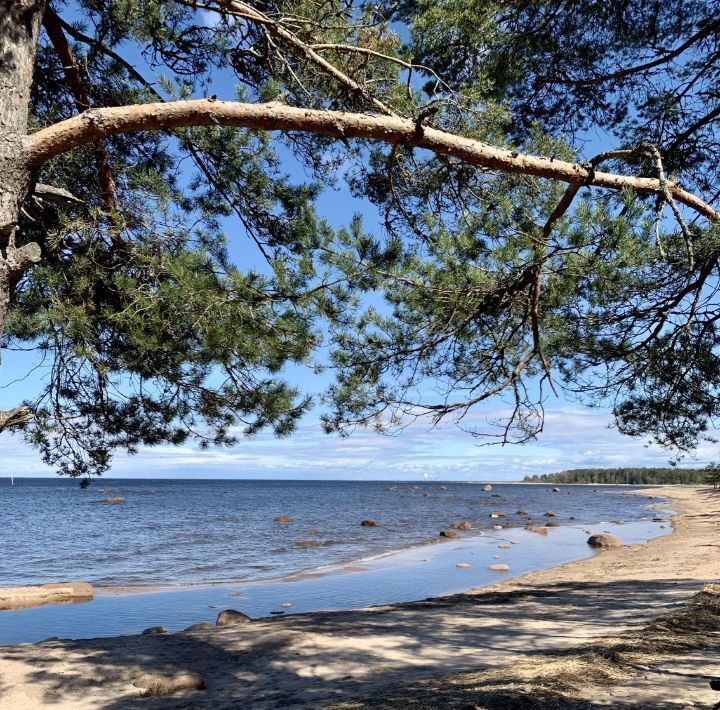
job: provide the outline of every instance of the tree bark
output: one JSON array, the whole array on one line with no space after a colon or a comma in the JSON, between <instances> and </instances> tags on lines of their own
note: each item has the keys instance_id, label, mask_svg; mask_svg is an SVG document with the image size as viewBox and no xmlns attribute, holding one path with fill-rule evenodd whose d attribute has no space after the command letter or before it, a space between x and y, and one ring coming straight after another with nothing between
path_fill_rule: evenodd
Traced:
<instances>
[{"instance_id":1,"label":"tree bark","mask_svg":"<svg viewBox=\"0 0 720 710\"><path fill-rule=\"evenodd\" d=\"M32 0L0 0L0 340L2 337L13 285L26 269L41 258L38 244L17 245L17 229L22 204L31 189L33 180L32 169L24 158L23 140L27 133L28 115L36 45L45 2ZM21 423L26 418L22 407L0 413L0 430Z\"/></svg>"},{"instance_id":2,"label":"tree bark","mask_svg":"<svg viewBox=\"0 0 720 710\"><path fill-rule=\"evenodd\" d=\"M93 109L32 134L25 139L25 156L28 169L36 169L51 157L112 135L134 131L167 129L191 126L221 125L263 130L294 131L315 133L340 139L355 138L422 148L489 170L548 178L576 185L590 185L617 190L629 188L642 193L664 193L664 187L658 179L632 176L596 171L592 167L546 157L529 155L491 146L483 142L420 125L412 120L398 117L290 107L276 102L253 104L202 99ZM673 198L709 219L718 218L718 212L699 197L672 183L667 183Z\"/></svg>"}]
</instances>

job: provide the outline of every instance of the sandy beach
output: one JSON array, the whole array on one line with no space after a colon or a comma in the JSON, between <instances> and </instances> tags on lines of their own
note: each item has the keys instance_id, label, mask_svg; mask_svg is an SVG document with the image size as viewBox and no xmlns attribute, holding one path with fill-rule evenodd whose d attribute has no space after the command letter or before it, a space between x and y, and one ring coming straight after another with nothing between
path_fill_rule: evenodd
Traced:
<instances>
[{"instance_id":1,"label":"sandy beach","mask_svg":"<svg viewBox=\"0 0 720 710\"><path fill-rule=\"evenodd\" d=\"M181 633L28 644L0 647L0 708L211 708L360 707L569 708L711 708L720 695L710 688L708 678L720 673L720 591L711 584L720 578L720 493L697 487L665 487L642 492L671 498L678 515L673 518L674 534L642 544L604 551L592 557L452 597L351 611L302 614L231 627ZM162 695L163 681L185 671L205 686ZM153 695L133 683L147 673L158 677Z\"/></svg>"}]
</instances>

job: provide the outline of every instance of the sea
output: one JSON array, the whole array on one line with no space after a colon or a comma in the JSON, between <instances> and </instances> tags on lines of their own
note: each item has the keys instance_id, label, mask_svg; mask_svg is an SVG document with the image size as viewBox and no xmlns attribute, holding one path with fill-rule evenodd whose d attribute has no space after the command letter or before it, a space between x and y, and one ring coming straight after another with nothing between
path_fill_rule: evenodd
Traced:
<instances>
[{"instance_id":1,"label":"sea","mask_svg":"<svg viewBox=\"0 0 720 710\"><path fill-rule=\"evenodd\" d=\"M199 621L212 621L219 609L234 608L255 617L400 602L459 592L594 554L587 544L588 532L611 532L630 544L671 532L668 501L632 487L492 484L492 491L484 490L486 483L311 481L100 479L83 491L73 479L17 479L0 484L0 587L74 580L91 582L97 590L93 602L0 612L0 643L36 642L48 637L79 638L137 633L149 626L162 625L173 631ZM472 525L455 539L443 539L438 533L464 521ZM524 529L529 522L541 525L548 521L558 524L544 536ZM488 569L492 563L508 564L509 572L500 573ZM363 526L362 520L373 520L377 525Z\"/></svg>"}]
</instances>

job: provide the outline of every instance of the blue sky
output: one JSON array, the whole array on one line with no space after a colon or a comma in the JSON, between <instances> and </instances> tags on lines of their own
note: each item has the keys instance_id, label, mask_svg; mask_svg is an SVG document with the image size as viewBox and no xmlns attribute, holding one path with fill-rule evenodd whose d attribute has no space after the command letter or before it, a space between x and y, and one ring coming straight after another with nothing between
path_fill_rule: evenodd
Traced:
<instances>
[{"instance_id":1,"label":"blue sky","mask_svg":"<svg viewBox=\"0 0 720 710\"><path fill-rule=\"evenodd\" d=\"M347 438L322 434L317 407L302 423L293 437L279 441L264 433L253 440L245 440L232 449L201 451L191 445L178 448L167 446L142 451L136 456L118 455L109 477L179 477L395 479L418 480L428 476L438 480L513 480L529 474L588 466L659 466L667 464L668 452L622 436L610 427L611 418L608 412L584 409L574 403L554 399L547 407L546 429L538 441L525 445L481 446L471 436L448 423L432 430L428 422L419 421L395 436L384 436L361 430ZM33 369L37 362L33 353L4 352L0 375L0 399L3 406L14 405L36 392L46 369ZM366 229L380 233L383 222L372 207L352 197L346 188L327 188L318 203L318 211L335 226L346 225L355 213L362 213ZM20 437L0 436L0 475L52 475L52 471L43 466L37 453L25 446ZM229 220L226 226L232 239L232 252L239 263L255 266L262 264L254 250L250 250L237 222ZM314 375L309 369L293 368L290 373L292 381L307 392L318 393L328 381L328 377ZM474 411L464 423L470 426L503 416L502 403L496 401ZM222 100L234 98L233 86L220 74L213 89ZM716 458L716 446L700 448L695 459L684 464L703 465ZM308 179L301 168L283 152L285 169L298 181ZM588 155L611 147L607 140L594 135L586 148ZM131 48L129 54L149 79L153 72Z\"/></svg>"}]
</instances>

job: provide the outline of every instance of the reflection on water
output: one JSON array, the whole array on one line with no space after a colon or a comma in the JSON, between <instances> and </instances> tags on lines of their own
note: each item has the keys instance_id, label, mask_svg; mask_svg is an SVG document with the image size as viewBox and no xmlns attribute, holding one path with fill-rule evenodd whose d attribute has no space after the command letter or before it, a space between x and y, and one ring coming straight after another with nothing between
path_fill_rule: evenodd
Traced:
<instances>
[{"instance_id":1,"label":"reflection on water","mask_svg":"<svg viewBox=\"0 0 720 710\"><path fill-rule=\"evenodd\" d=\"M221 609L234 608L254 617L332 609L342 609L413 600L463 591L520 575L542 567L552 566L594 554L586 544L585 526L573 525L551 529L547 537L516 528L406 550L351 567L325 568L322 572L265 582L251 582L239 585L120 595L99 595L92 602L75 606L51 606L0 613L0 643L34 642L53 636L64 638L85 638L140 633L145 627L161 625L172 631L178 631L193 623L214 620ZM670 532L669 528L660 529L660 523L649 520L619 524L607 523L592 527L595 532L607 531L620 535L626 543L642 542L654 536ZM488 565L501 562L509 565L510 573L491 572ZM470 567L457 567L464 562Z\"/></svg>"}]
</instances>

